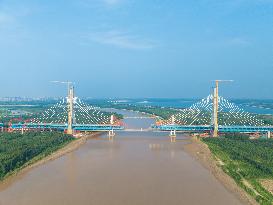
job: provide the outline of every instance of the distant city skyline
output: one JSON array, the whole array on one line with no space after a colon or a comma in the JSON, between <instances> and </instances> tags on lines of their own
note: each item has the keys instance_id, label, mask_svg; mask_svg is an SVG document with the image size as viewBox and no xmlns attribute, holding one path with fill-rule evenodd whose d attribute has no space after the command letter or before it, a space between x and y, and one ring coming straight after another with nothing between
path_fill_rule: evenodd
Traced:
<instances>
[{"instance_id":1,"label":"distant city skyline","mask_svg":"<svg viewBox=\"0 0 273 205\"><path fill-rule=\"evenodd\" d=\"M23 96L29 97L60 96L66 95L66 86L49 82L54 80L69 81L75 82L76 94L83 97L104 98L202 98L210 94L214 79L233 79L234 83L222 83L220 89L220 94L229 98L273 99L272 85L273 75L273 0L198 0L194 1L178 0L169 1L165 0L155 0L151 1L139 0L66 0L47 1L35 0L0 0L0 97Z\"/></svg>"}]
</instances>

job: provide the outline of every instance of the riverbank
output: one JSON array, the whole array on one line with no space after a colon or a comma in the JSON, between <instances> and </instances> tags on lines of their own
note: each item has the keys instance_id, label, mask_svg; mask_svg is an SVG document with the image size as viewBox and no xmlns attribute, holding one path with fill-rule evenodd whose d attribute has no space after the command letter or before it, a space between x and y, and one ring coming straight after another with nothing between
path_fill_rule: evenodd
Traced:
<instances>
[{"instance_id":1,"label":"riverbank","mask_svg":"<svg viewBox=\"0 0 273 205\"><path fill-rule=\"evenodd\" d=\"M21 170L23 172L33 168L41 165L48 162L49 161L51 161L63 156L64 155L76 150L84 144L85 144L88 139L99 137L100 133L91 133L91 134L83 136L80 138L78 138L75 140L66 145L62 148L56 151L42 159L26 167Z\"/></svg>"},{"instance_id":2,"label":"riverbank","mask_svg":"<svg viewBox=\"0 0 273 205\"><path fill-rule=\"evenodd\" d=\"M203 167L204 167L210 171L214 176L217 180L221 182L227 190L231 192L245 204L254 205L258 205L258 203L249 195L241 188L240 188L232 178L223 171L221 167L220 167L222 163L221 160L215 158L206 144L197 139L192 138L190 143L185 145L184 147L185 151L201 163Z\"/></svg>"},{"instance_id":3,"label":"riverbank","mask_svg":"<svg viewBox=\"0 0 273 205\"><path fill-rule=\"evenodd\" d=\"M19 179L24 176L27 172L34 168L42 165L48 162L59 158L75 150L76 150L84 144L85 144L88 139L97 137L101 134L99 133L91 133L91 134L83 136L83 137L75 139L75 140L70 142L59 149L48 155L44 157L42 156L38 156L25 164L21 167L15 170L10 173L1 181L0 182L0 192L9 186L18 179Z\"/></svg>"}]
</instances>

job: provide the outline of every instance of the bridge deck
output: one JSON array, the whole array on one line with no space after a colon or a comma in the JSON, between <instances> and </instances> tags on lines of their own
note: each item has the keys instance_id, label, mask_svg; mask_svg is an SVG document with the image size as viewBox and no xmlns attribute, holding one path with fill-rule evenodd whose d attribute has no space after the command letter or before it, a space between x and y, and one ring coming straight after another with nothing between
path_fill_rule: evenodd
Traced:
<instances>
[{"instance_id":1,"label":"bridge deck","mask_svg":"<svg viewBox=\"0 0 273 205\"><path fill-rule=\"evenodd\" d=\"M123 130L124 128L123 126L117 125L106 125L84 124L74 124L73 127L74 130L79 131L100 131L119 130ZM12 123L11 128L16 130L17 129L53 129L60 130L62 131L67 129L67 124L44 124L26 123L28 124L13 124Z\"/></svg>"},{"instance_id":2,"label":"bridge deck","mask_svg":"<svg viewBox=\"0 0 273 205\"><path fill-rule=\"evenodd\" d=\"M164 131L170 131L172 130L190 132L207 132L213 130L213 126L209 125L163 125L159 126L153 125L152 127L157 130ZM270 131L273 132L273 125L272 127L268 126L263 127L253 126L219 126L219 132L232 132L249 133L262 132L266 132Z\"/></svg>"},{"instance_id":3,"label":"bridge deck","mask_svg":"<svg viewBox=\"0 0 273 205\"><path fill-rule=\"evenodd\" d=\"M156 125L152 125L153 130L164 131L170 131L172 130L188 132L208 132L212 130L213 130L213 126L209 125L162 125L158 126ZM82 124L74 124L73 129L77 131L106 131L113 130L136 131L146 131L146 129L144 130L139 129L135 130L136 129L129 130L131 129L126 129L122 126L118 125L108 125ZM269 132L267 131L273 132L273 126L262 127L254 126L219 126L219 132L237 132L246 133L265 132ZM67 124L39 124L30 123L26 124L12 124L11 127L13 129L49 129L62 130L62 131L67 129ZM3 124L0 124L0 127L3 126Z\"/></svg>"}]
</instances>

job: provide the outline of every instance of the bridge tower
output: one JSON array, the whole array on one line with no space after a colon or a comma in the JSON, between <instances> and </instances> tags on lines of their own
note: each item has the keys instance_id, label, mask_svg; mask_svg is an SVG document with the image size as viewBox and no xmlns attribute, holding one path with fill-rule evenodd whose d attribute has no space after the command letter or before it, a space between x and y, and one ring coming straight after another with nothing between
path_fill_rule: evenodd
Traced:
<instances>
[{"instance_id":1,"label":"bridge tower","mask_svg":"<svg viewBox=\"0 0 273 205\"><path fill-rule=\"evenodd\" d=\"M219 81L216 80L216 85L214 89L213 96L213 112L212 117L213 133L213 137L217 137L218 135L219 126L218 123L218 118L219 102Z\"/></svg>"},{"instance_id":2,"label":"bridge tower","mask_svg":"<svg viewBox=\"0 0 273 205\"><path fill-rule=\"evenodd\" d=\"M215 86L213 92L213 109L212 118L213 134L212 132L213 137L218 137L219 125L218 117L219 107L219 82L233 82L233 80L215 80Z\"/></svg>"},{"instance_id":3,"label":"bridge tower","mask_svg":"<svg viewBox=\"0 0 273 205\"><path fill-rule=\"evenodd\" d=\"M68 121L67 134L73 134L73 130L74 116L74 86L69 83L68 84L68 94L67 103L68 117Z\"/></svg>"},{"instance_id":4,"label":"bridge tower","mask_svg":"<svg viewBox=\"0 0 273 205\"><path fill-rule=\"evenodd\" d=\"M66 84L67 86L68 91L67 102L68 122L67 120L67 134L73 135L73 124L75 120L74 109L74 89L73 82L65 81L50 81L53 83L57 83Z\"/></svg>"},{"instance_id":5,"label":"bridge tower","mask_svg":"<svg viewBox=\"0 0 273 205\"><path fill-rule=\"evenodd\" d=\"M111 115L110 120L110 124L113 125L114 123L114 115Z\"/></svg>"}]
</instances>

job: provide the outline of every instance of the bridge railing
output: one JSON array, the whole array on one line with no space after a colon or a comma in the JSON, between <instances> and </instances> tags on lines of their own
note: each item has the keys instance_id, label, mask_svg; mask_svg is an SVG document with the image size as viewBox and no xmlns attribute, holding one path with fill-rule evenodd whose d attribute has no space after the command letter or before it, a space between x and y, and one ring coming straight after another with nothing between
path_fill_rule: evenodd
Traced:
<instances>
[{"instance_id":1,"label":"bridge railing","mask_svg":"<svg viewBox=\"0 0 273 205\"><path fill-rule=\"evenodd\" d=\"M210 131L212 128L212 126L208 125L182 125L184 126L178 125L152 125L152 128L155 129L163 131L173 131L171 130L180 131L200 131L198 132L206 131Z\"/></svg>"},{"instance_id":2,"label":"bridge railing","mask_svg":"<svg viewBox=\"0 0 273 205\"><path fill-rule=\"evenodd\" d=\"M202 132L214 130L212 125L153 125L152 128L155 129L163 131L174 131L172 130L179 131L183 131ZM246 133L265 132L269 132L267 131L273 132L273 126L219 126L219 132L237 132Z\"/></svg>"},{"instance_id":3,"label":"bridge railing","mask_svg":"<svg viewBox=\"0 0 273 205\"><path fill-rule=\"evenodd\" d=\"M273 132L273 126L219 126L219 132L234 132L247 133L264 132L269 132L267 131Z\"/></svg>"},{"instance_id":4,"label":"bridge railing","mask_svg":"<svg viewBox=\"0 0 273 205\"><path fill-rule=\"evenodd\" d=\"M119 130L123 130L124 128L123 126L117 125L79 125L75 124L77 125L73 125L73 129L77 131L102 131Z\"/></svg>"}]
</instances>

